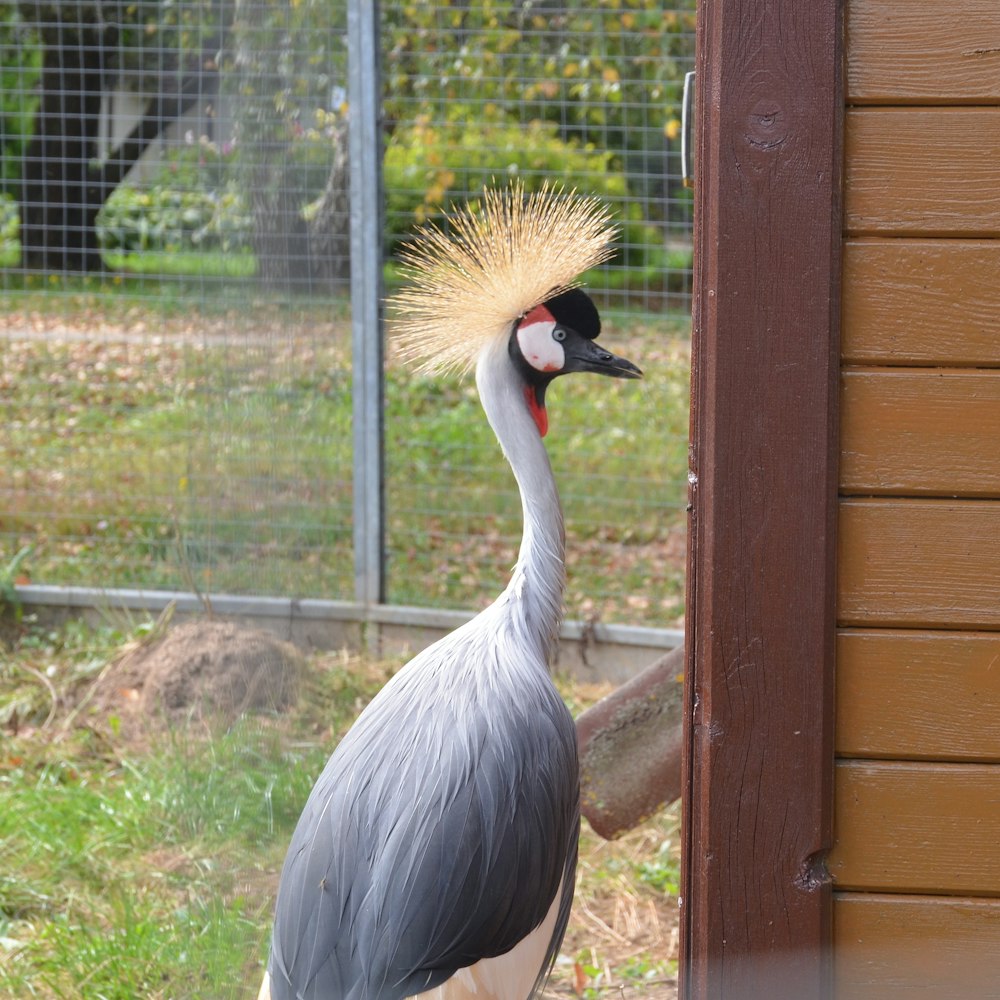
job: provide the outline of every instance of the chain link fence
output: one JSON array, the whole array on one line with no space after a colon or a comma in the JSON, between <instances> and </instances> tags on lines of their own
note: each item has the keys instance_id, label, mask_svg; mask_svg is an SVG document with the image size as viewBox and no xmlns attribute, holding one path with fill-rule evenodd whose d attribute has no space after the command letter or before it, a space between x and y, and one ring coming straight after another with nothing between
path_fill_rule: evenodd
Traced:
<instances>
[{"instance_id":1,"label":"chain link fence","mask_svg":"<svg viewBox=\"0 0 1000 1000\"><path fill-rule=\"evenodd\" d=\"M351 91L347 0L199 0L0 3L0 186L0 409L0 572L15 582L352 600L356 592L356 495L358 463L352 397L358 362L351 339L350 229L360 201L350 179ZM588 282L605 318L607 341L648 370L643 384L558 385L553 391L550 447L567 514L570 617L673 626L681 617L686 456L687 321L690 302L690 201L678 178L680 83L693 60L693 2L674 9L646 1L383 3L378 7L384 216L380 279L389 291L398 280L394 252L417 223L446 218L449 206L476 197L484 184L516 176L530 189L548 180L604 197L621 223L620 253ZM419 378L396 364L389 349L384 374L384 600L401 605L472 609L493 599L515 557L521 518L515 488L467 381Z\"/></svg>"}]
</instances>

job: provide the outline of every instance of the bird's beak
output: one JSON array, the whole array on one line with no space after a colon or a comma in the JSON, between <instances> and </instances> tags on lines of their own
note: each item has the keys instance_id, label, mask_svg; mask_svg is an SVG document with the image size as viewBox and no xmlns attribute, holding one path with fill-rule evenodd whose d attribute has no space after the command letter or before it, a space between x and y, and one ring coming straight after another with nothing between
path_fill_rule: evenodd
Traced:
<instances>
[{"instance_id":1,"label":"bird's beak","mask_svg":"<svg viewBox=\"0 0 1000 1000\"><path fill-rule=\"evenodd\" d=\"M643 373L636 365L626 359L608 352L591 340L576 335L566 340L566 358L563 372L591 372L612 377L630 379L641 378Z\"/></svg>"}]
</instances>

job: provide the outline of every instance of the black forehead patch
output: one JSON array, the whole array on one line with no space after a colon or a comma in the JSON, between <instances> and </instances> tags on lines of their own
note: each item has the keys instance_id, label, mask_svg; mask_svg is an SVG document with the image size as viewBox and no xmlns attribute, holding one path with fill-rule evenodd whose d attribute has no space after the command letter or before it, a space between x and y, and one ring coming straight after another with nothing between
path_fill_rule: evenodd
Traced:
<instances>
[{"instance_id":1,"label":"black forehead patch","mask_svg":"<svg viewBox=\"0 0 1000 1000\"><path fill-rule=\"evenodd\" d=\"M550 312L558 323L568 327L587 339L595 339L600 333L601 323L598 311L590 297L581 288L574 288L545 301L544 305Z\"/></svg>"}]
</instances>

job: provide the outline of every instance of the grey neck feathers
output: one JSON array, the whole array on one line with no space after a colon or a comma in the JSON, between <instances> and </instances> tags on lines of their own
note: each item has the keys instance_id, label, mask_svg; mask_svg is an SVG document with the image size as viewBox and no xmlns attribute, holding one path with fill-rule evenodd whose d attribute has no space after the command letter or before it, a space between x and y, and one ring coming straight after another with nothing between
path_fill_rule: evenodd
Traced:
<instances>
[{"instance_id":1,"label":"grey neck feathers","mask_svg":"<svg viewBox=\"0 0 1000 1000\"><path fill-rule=\"evenodd\" d=\"M548 455L525 400L525 383L509 358L506 341L499 338L480 355L476 371L476 380L483 408L515 476L522 500L523 534L517 562L509 584L494 606L495 611L506 618L520 636L536 644L540 656L547 662L553 652L561 616L565 573L564 556L565 544L562 511Z\"/></svg>"}]
</instances>

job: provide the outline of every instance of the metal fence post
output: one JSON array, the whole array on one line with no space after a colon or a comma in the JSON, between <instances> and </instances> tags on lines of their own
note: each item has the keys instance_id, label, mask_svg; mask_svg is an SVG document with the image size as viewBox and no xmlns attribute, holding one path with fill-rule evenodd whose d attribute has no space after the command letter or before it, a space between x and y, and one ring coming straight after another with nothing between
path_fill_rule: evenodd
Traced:
<instances>
[{"instance_id":1,"label":"metal fence post","mask_svg":"<svg viewBox=\"0 0 1000 1000\"><path fill-rule=\"evenodd\" d=\"M355 597L365 607L383 602L385 593L384 526L384 491L382 261L383 230L380 45L378 0L349 0L347 9L350 185L350 223L353 395L353 489Z\"/></svg>"}]
</instances>

